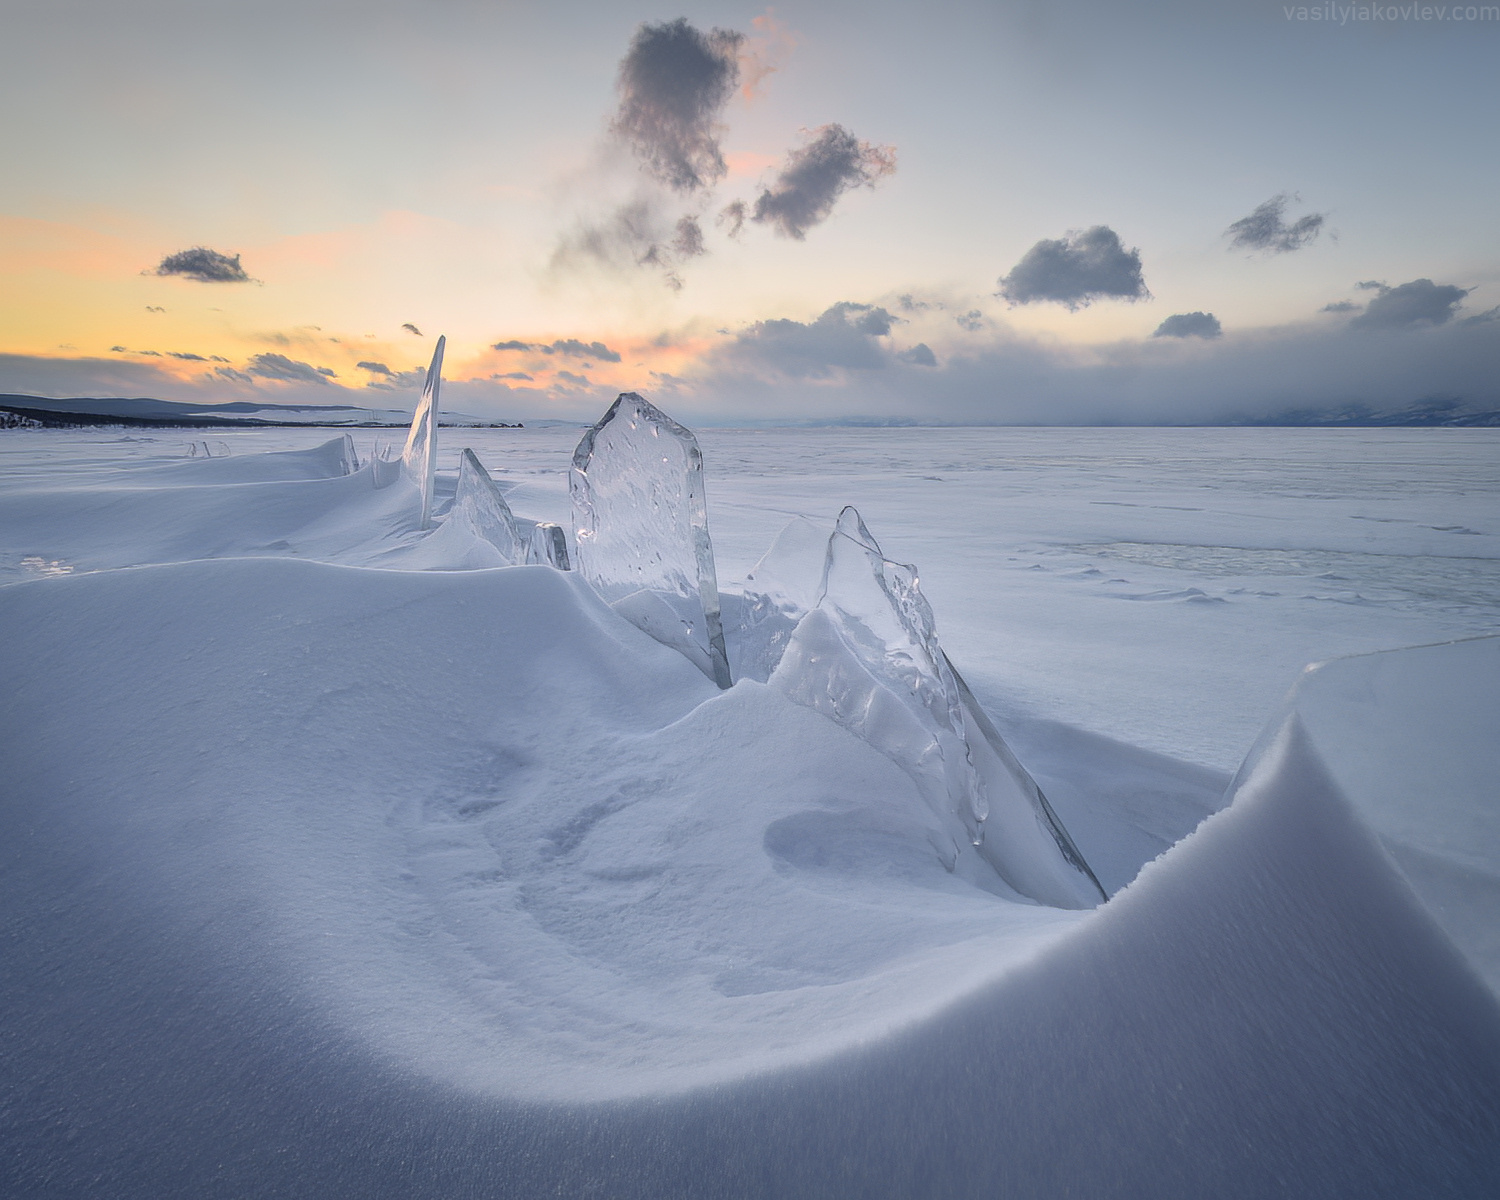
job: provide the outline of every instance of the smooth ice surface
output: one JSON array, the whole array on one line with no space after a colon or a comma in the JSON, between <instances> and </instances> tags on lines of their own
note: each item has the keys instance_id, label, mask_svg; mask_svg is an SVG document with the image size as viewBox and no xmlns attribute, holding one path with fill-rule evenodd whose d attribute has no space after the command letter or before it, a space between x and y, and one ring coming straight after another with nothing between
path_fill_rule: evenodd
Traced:
<instances>
[{"instance_id":1,"label":"smooth ice surface","mask_svg":"<svg viewBox=\"0 0 1500 1200\"><path fill-rule=\"evenodd\" d=\"M695 435L635 393L624 393L585 435L574 452L570 477L578 570L611 602L625 601L641 592L647 595L626 610L671 611L675 617L650 621L651 634L685 650L695 647L709 675L722 688L731 684L722 631L716 570L708 527L702 456Z\"/></svg>"},{"instance_id":2,"label":"smooth ice surface","mask_svg":"<svg viewBox=\"0 0 1500 1200\"><path fill-rule=\"evenodd\" d=\"M436 469L437 437L442 365L446 337L439 336L413 416L409 434L402 455L402 462L408 474L419 490L421 497L421 529L430 527L433 499L434 474Z\"/></svg>"},{"instance_id":3,"label":"smooth ice surface","mask_svg":"<svg viewBox=\"0 0 1500 1200\"><path fill-rule=\"evenodd\" d=\"M1387 836L1311 710L1263 746L1222 812L1227 746L1248 747L1306 660L1494 631L1495 440L1423 440L1395 430L1311 443L1275 431L977 431L716 435L715 528L726 575L747 570L791 517L861 500L890 555L920 561L947 648L1099 869L1114 898L1091 913L1016 903L947 871L935 851L936 814L907 773L832 722L751 679L723 692L568 574L540 568L462 569L493 545L442 520L462 470L456 449L438 461L434 530L419 530L416 487L318 459L313 432L236 432L228 458L186 459L182 441L97 430L0 436L0 939L0 1193L28 1197L747 1196L1489 1197L1500 1190L1500 1010L1401 856L1398 839L1463 865L1444 829L1460 812L1392 792L1402 839ZM1463 751L1494 722L1487 659L1464 655L1465 643L1367 680L1392 722L1350 720L1393 744ZM569 430L499 430L469 438L521 522L566 520ZM1174 565L1106 557L1096 547L1147 544L1157 536ZM1422 593L1409 563L1437 553L1449 574ZM1337 584L1366 603L1320 600ZM975 516L954 527L955 491Z\"/></svg>"}]
</instances>

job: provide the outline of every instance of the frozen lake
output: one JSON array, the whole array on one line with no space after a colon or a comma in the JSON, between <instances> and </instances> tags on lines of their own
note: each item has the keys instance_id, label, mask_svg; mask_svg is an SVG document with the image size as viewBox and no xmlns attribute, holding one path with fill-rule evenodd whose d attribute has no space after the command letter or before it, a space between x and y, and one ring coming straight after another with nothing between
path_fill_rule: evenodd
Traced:
<instances>
[{"instance_id":1,"label":"frozen lake","mask_svg":"<svg viewBox=\"0 0 1500 1200\"><path fill-rule=\"evenodd\" d=\"M972 429L703 430L710 518L722 581L738 580L794 515L831 520L845 503L856 505L891 557L916 564L949 653L987 705L1017 721L1058 721L1222 772L1232 771L1303 665L1330 657L1500 632L1500 431L1483 429ZM118 462L186 454L192 432L10 431L0 441L7 489L105 483ZM568 523L566 468L582 428L442 430L439 470L456 472L459 446L472 445L521 516ZM326 430L269 429L205 433L236 454L313 446L329 436ZM91 565L67 560L66 547L4 541L0 569L6 578ZM398 431L357 431L360 454Z\"/></svg>"},{"instance_id":2,"label":"frozen lake","mask_svg":"<svg viewBox=\"0 0 1500 1200\"><path fill-rule=\"evenodd\" d=\"M701 436L721 590L731 594L788 521L857 506L889 558L916 564L946 652L1055 807L1112 898L1095 910L1050 906L973 866L900 759L774 679L718 690L686 659L607 608L575 571L473 568L471 535L444 518L463 446L472 446L519 518L568 522L567 464L582 429L441 430L436 530L422 532L409 479L348 470L328 430L8 431L0 435L0 779L0 1021L8 1070L0 1076L0 1186L23 1197L376 1196L1042 1196L1491 1195L1500 1177L1499 849L1491 806L1494 643L1354 660L1305 677L1298 725L1276 714L1308 662L1500 633L1500 430L1123 429L706 430ZM1269 723L1229 806L1225 786ZM357 431L360 458L398 431Z\"/></svg>"}]
</instances>

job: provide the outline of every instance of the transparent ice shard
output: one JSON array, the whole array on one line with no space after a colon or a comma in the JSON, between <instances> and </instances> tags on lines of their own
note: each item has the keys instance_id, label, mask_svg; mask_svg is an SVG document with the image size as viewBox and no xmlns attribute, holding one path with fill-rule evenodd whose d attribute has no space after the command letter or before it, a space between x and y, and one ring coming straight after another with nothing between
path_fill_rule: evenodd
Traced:
<instances>
[{"instance_id":1,"label":"transparent ice shard","mask_svg":"<svg viewBox=\"0 0 1500 1200\"><path fill-rule=\"evenodd\" d=\"M801 617L816 606L822 595L829 527L799 516L784 527L768 550L747 575L740 594L725 593L723 619L726 644L733 677L765 683L778 664Z\"/></svg>"},{"instance_id":2,"label":"transparent ice shard","mask_svg":"<svg viewBox=\"0 0 1500 1200\"><path fill-rule=\"evenodd\" d=\"M417 485L421 495L420 529L430 528L436 459L436 448L442 363L446 337L440 336L437 341L421 395L414 412L409 434L402 456L403 465L408 475Z\"/></svg>"},{"instance_id":3,"label":"transparent ice shard","mask_svg":"<svg viewBox=\"0 0 1500 1200\"><path fill-rule=\"evenodd\" d=\"M550 522L538 522L534 527L527 545L525 562L529 564L546 565L562 570L570 570L570 560L565 532L561 526Z\"/></svg>"},{"instance_id":4,"label":"transparent ice shard","mask_svg":"<svg viewBox=\"0 0 1500 1200\"><path fill-rule=\"evenodd\" d=\"M897 762L913 777L938 812L954 822L954 861L961 857L961 836L1011 888L1042 903L1069 908L1090 907L1107 897L1039 788L1002 739L938 644L932 609L921 592L915 567L888 560L854 508L845 508L826 544L821 584L815 605L796 625L769 680L791 698L825 713ZM781 554L763 560L752 573L759 603L771 605L785 620L809 594L805 530L796 530ZM763 635L775 622L766 617L744 624L768 646L776 639ZM791 567L790 580L774 576L778 561Z\"/></svg>"},{"instance_id":5,"label":"transparent ice shard","mask_svg":"<svg viewBox=\"0 0 1500 1200\"><path fill-rule=\"evenodd\" d=\"M461 453L459 477L454 500L446 522L457 522L467 527L472 533L493 545L507 563L518 564L525 561L527 548L517 531L514 518L499 489L471 449L465 448Z\"/></svg>"},{"instance_id":6,"label":"transparent ice shard","mask_svg":"<svg viewBox=\"0 0 1500 1200\"><path fill-rule=\"evenodd\" d=\"M1287 767L1276 762L1278 745L1299 737L1365 826L1374 834L1420 903L1489 987L1500 995L1500 727L1500 636L1343 657L1308 667L1249 754L1230 788L1231 801L1251 785L1295 784L1295 780L1265 778Z\"/></svg>"},{"instance_id":7,"label":"transparent ice shard","mask_svg":"<svg viewBox=\"0 0 1500 1200\"><path fill-rule=\"evenodd\" d=\"M624 393L583 437L574 454L570 478L577 567L602 596L630 618L641 617L651 635L689 654L721 688L731 683L723 636L716 573L707 520L702 457L695 435L636 393Z\"/></svg>"}]
</instances>

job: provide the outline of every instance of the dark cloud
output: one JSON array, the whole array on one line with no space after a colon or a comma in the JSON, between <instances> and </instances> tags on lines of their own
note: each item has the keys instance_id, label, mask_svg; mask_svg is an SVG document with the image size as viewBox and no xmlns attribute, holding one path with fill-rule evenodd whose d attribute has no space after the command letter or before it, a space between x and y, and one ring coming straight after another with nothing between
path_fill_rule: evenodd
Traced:
<instances>
[{"instance_id":1,"label":"dark cloud","mask_svg":"<svg viewBox=\"0 0 1500 1200\"><path fill-rule=\"evenodd\" d=\"M501 374L496 374L491 377L495 379L510 379L526 381L532 381L534 377L524 372L517 371Z\"/></svg>"},{"instance_id":2,"label":"dark cloud","mask_svg":"<svg viewBox=\"0 0 1500 1200\"><path fill-rule=\"evenodd\" d=\"M361 361L356 363L356 367L378 375L387 376L391 376L392 372L386 364L372 361Z\"/></svg>"},{"instance_id":3,"label":"dark cloud","mask_svg":"<svg viewBox=\"0 0 1500 1200\"><path fill-rule=\"evenodd\" d=\"M858 369L878 369L887 365L889 353L877 340L888 335L897 318L883 308L854 302L840 302L831 306L810 324L784 318L761 321L739 334L727 351L729 357L750 364L766 366L778 372L797 377L822 377L833 368Z\"/></svg>"},{"instance_id":4,"label":"dark cloud","mask_svg":"<svg viewBox=\"0 0 1500 1200\"><path fill-rule=\"evenodd\" d=\"M127 347L120 345L111 346L111 352L120 353L128 352Z\"/></svg>"},{"instance_id":5,"label":"dark cloud","mask_svg":"<svg viewBox=\"0 0 1500 1200\"><path fill-rule=\"evenodd\" d=\"M985 326L985 320L981 310L973 309L965 313L956 315L955 320L960 327L969 332L978 332Z\"/></svg>"},{"instance_id":6,"label":"dark cloud","mask_svg":"<svg viewBox=\"0 0 1500 1200\"><path fill-rule=\"evenodd\" d=\"M1282 193L1261 204L1249 215L1231 224L1222 236L1230 238L1230 247L1275 254L1298 250L1312 241L1322 229L1327 214L1310 213L1287 225L1284 213L1289 203L1300 198L1292 194Z\"/></svg>"},{"instance_id":7,"label":"dark cloud","mask_svg":"<svg viewBox=\"0 0 1500 1200\"><path fill-rule=\"evenodd\" d=\"M205 247L200 246L165 256L152 273L161 276L178 276L206 283L231 282L249 282L250 278L241 266L240 255L229 256Z\"/></svg>"},{"instance_id":8,"label":"dark cloud","mask_svg":"<svg viewBox=\"0 0 1500 1200\"><path fill-rule=\"evenodd\" d=\"M221 356L215 355L209 356L209 361L220 363L228 363L230 360Z\"/></svg>"},{"instance_id":9,"label":"dark cloud","mask_svg":"<svg viewBox=\"0 0 1500 1200\"><path fill-rule=\"evenodd\" d=\"M1377 294L1371 299L1363 312L1350 321L1351 328L1384 330L1416 326L1437 326L1447 322L1454 316L1458 306L1471 290L1451 285L1437 285L1427 277L1394 286L1376 285Z\"/></svg>"},{"instance_id":10,"label":"dark cloud","mask_svg":"<svg viewBox=\"0 0 1500 1200\"><path fill-rule=\"evenodd\" d=\"M164 307L158 306L151 306L149 305L145 307L145 311L152 313L163 313L166 311Z\"/></svg>"},{"instance_id":11,"label":"dark cloud","mask_svg":"<svg viewBox=\"0 0 1500 1200\"><path fill-rule=\"evenodd\" d=\"M248 368L249 375L273 380L326 385L335 374L331 369L317 367L273 353L261 353L251 357Z\"/></svg>"},{"instance_id":12,"label":"dark cloud","mask_svg":"<svg viewBox=\"0 0 1500 1200\"><path fill-rule=\"evenodd\" d=\"M591 358L606 362L617 363L621 361L621 355L600 342L596 341L585 343L580 340L570 338L556 340L551 343L529 343L515 340L505 341L493 344L491 348L497 351L524 351L549 355L558 354L566 357Z\"/></svg>"},{"instance_id":13,"label":"dark cloud","mask_svg":"<svg viewBox=\"0 0 1500 1200\"><path fill-rule=\"evenodd\" d=\"M899 353L895 356L898 361L926 367L938 367L938 362L932 350L924 343L918 343L907 350Z\"/></svg>"},{"instance_id":14,"label":"dark cloud","mask_svg":"<svg viewBox=\"0 0 1500 1200\"><path fill-rule=\"evenodd\" d=\"M689 215L679 219L675 227L671 247L675 255L680 259L701 256L706 252L702 230L696 218Z\"/></svg>"},{"instance_id":15,"label":"dark cloud","mask_svg":"<svg viewBox=\"0 0 1500 1200\"><path fill-rule=\"evenodd\" d=\"M727 235L731 238L738 238L743 228L747 214L747 208L743 200L737 199L725 206L714 219L717 227L727 227Z\"/></svg>"},{"instance_id":16,"label":"dark cloud","mask_svg":"<svg viewBox=\"0 0 1500 1200\"><path fill-rule=\"evenodd\" d=\"M1139 249L1125 250L1118 235L1109 227L1100 225L1081 231L1070 231L1063 239L1045 239L1035 244L999 283L999 295L1016 305L1047 301L1061 303L1073 311L1105 296L1133 301L1150 298L1143 277Z\"/></svg>"},{"instance_id":17,"label":"dark cloud","mask_svg":"<svg viewBox=\"0 0 1500 1200\"><path fill-rule=\"evenodd\" d=\"M184 352L167 352L167 355L181 360L194 361L208 361L205 357L194 353Z\"/></svg>"},{"instance_id":18,"label":"dark cloud","mask_svg":"<svg viewBox=\"0 0 1500 1200\"><path fill-rule=\"evenodd\" d=\"M220 367L215 369L216 375L234 382L253 386L254 381L248 374L231 367Z\"/></svg>"},{"instance_id":19,"label":"dark cloud","mask_svg":"<svg viewBox=\"0 0 1500 1200\"><path fill-rule=\"evenodd\" d=\"M1324 305L1319 311L1325 313L1342 313L1358 311L1362 306L1346 300L1342 300Z\"/></svg>"},{"instance_id":20,"label":"dark cloud","mask_svg":"<svg viewBox=\"0 0 1500 1200\"><path fill-rule=\"evenodd\" d=\"M1364 290L1383 291L1389 286L1382 281L1367 280L1358 282L1354 285L1357 289Z\"/></svg>"},{"instance_id":21,"label":"dark cloud","mask_svg":"<svg viewBox=\"0 0 1500 1200\"><path fill-rule=\"evenodd\" d=\"M840 195L857 186L872 187L881 178L892 173L897 166L893 147L878 147L858 140L850 131L835 123L815 130L808 145L791 152L772 186L757 198L751 220L769 224L781 234L801 241L808 230L827 219Z\"/></svg>"},{"instance_id":22,"label":"dark cloud","mask_svg":"<svg viewBox=\"0 0 1500 1200\"><path fill-rule=\"evenodd\" d=\"M560 370L556 372L556 379L577 386L591 386L591 382L587 377L565 370Z\"/></svg>"},{"instance_id":23,"label":"dark cloud","mask_svg":"<svg viewBox=\"0 0 1500 1200\"><path fill-rule=\"evenodd\" d=\"M562 239L552 259L553 269L576 265L581 262L592 263L621 271L644 267L659 268L668 287L679 291L683 283L675 268L679 259L672 245L679 235L678 225L683 218L674 219L663 212L661 203L653 197L641 196L620 206L602 219L582 222L572 235Z\"/></svg>"},{"instance_id":24,"label":"dark cloud","mask_svg":"<svg viewBox=\"0 0 1500 1200\"><path fill-rule=\"evenodd\" d=\"M1170 315L1157 327L1152 336L1157 337L1185 338L1194 337L1210 339L1220 337L1223 330L1218 319L1211 313L1200 311Z\"/></svg>"},{"instance_id":25,"label":"dark cloud","mask_svg":"<svg viewBox=\"0 0 1500 1200\"><path fill-rule=\"evenodd\" d=\"M1460 324L1467 326L1500 322L1500 306L1498 306L1464 319Z\"/></svg>"},{"instance_id":26,"label":"dark cloud","mask_svg":"<svg viewBox=\"0 0 1500 1200\"><path fill-rule=\"evenodd\" d=\"M412 323L402 323L401 329L420 337L424 336L421 330Z\"/></svg>"},{"instance_id":27,"label":"dark cloud","mask_svg":"<svg viewBox=\"0 0 1500 1200\"><path fill-rule=\"evenodd\" d=\"M703 35L683 17L667 23L639 25L619 72L620 105L610 130L632 148L650 175L678 192L690 193L711 186L728 173L719 144L718 117L740 81L737 54L744 35L719 28Z\"/></svg>"},{"instance_id":28,"label":"dark cloud","mask_svg":"<svg viewBox=\"0 0 1500 1200\"><path fill-rule=\"evenodd\" d=\"M914 313L926 311L934 307L932 303L918 298L909 292L897 296L897 306L904 312L910 312Z\"/></svg>"}]
</instances>

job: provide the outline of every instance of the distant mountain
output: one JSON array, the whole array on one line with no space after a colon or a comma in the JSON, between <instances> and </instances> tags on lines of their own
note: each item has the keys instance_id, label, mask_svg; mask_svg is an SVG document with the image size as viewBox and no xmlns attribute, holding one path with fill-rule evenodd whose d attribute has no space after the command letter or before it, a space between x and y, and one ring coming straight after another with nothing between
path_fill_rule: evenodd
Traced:
<instances>
[{"instance_id":1,"label":"distant mountain","mask_svg":"<svg viewBox=\"0 0 1500 1200\"><path fill-rule=\"evenodd\" d=\"M221 404L197 404L145 398L55 398L0 393L0 414L13 414L15 421L45 426L112 425L172 427L275 426L403 427L410 424L410 411L373 409L349 405L298 405L264 404L243 401ZM492 421L446 410L440 415L440 426L515 428L519 423Z\"/></svg>"},{"instance_id":2,"label":"distant mountain","mask_svg":"<svg viewBox=\"0 0 1500 1200\"><path fill-rule=\"evenodd\" d=\"M1500 410L1482 410L1466 409L1460 401L1452 399L1432 399L1422 401L1398 411L1378 412L1363 404L1357 403L1325 408L1288 410L1274 417L1231 420L1227 424L1257 426L1364 427L1500 427Z\"/></svg>"}]
</instances>

